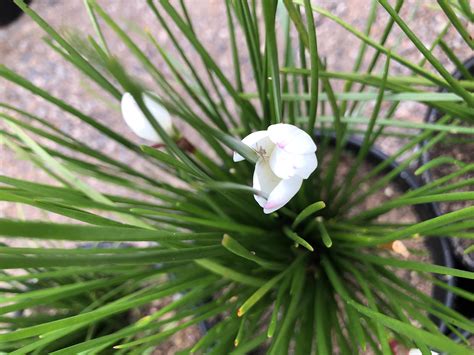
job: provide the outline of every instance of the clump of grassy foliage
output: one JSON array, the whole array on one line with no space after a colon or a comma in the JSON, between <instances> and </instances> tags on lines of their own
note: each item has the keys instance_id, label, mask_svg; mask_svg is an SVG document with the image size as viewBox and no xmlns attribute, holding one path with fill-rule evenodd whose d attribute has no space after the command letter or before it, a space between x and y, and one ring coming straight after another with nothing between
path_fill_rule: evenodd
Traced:
<instances>
[{"instance_id":1,"label":"clump of grassy foliage","mask_svg":"<svg viewBox=\"0 0 474 355\"><path fill-rule=\"evenodd\" d=\"M393 243L417 238L472 237L474 207L470 206L443 215L407 223L396 220L382 224L377 218L391 211L420 204L448 201L473 201L474 193L457 189L472 185L472 180L460 180L474 168L447 157L431 161L417 172L442 164L457 164L457 170L424 186L399 194L376 206L365 205L367 199L381 192L428 149L459 134L473 135L474 81L454 79L434 53L440 47L456 65L462 62L443 40L444 30L430 47L426 47L399 14L404 2L372 1L366 29L361 31L307 0L224 1L234 72L224 73L209 53L195 29L184 2L147 0L148 7L173 43L176 55L172 55L149 33L144 33L173 75L171 80L96 1L84 1L96 36L85 37L57 32L21 0L14 0L48 35L46 43L118 103L124 92L130 92L165 143L163 150L138 145L111 128L2 65L0 76L20 86L76 118L76 124L88 125L145 161L134 167L77 139L50 123L47 117L38 117L10 103L2 103L0 141L47 173L54 182L49 185L14 177L0 176L0 200L28 205L69 218L70 223L30 220L0 219L0 235L9 238L28 238L44 242L40 247L24 248L1 245L0 256L2 291L0 350L15 353L93 354L112 350L117 353L145 353L183 329L210 319L218 320L188 351L242 354L262 346L271 354L293 352L304 354L356 353L371 348L374 353L391 354L391 340L426 353L431 349L459 355L470 352L461 333L474 331L473 322L400 278L396 270L409 270L464 299L473 300L473 295L452 285L453 277L474 279L473 272L412 260L390 251ZM251 183L255 153L239 141L248 134L280 122L294 124L310 133L318 131L318 159L327 161L304 184L297 196L284 208L267 216L254 201ZM360 50L352 72L331 71L318 51L318 37L314 20L324 17L360 40ZM159 94L160 102L176 119L200 136L193 149L184 149L153 120L140 94L149 89ZM102 33L104 25L114 32L155 82L154 88L145 88L126 72ZM471 49L474 44L464 25L473 18L468 0L439 1L439 10ZM436 123L415 123L394 118L403 101L422 102L444 114ZM363 175L359 173L370 151L381 136L396 138L400 145L398 151ZM421 63L415 63L386 46L387 39L398 26L423 56ZM343 179L339 178L346 141L352 135L361 136L361 145ZM137 320L126 316L129 311L166 298L167 304L155 312ZM381 38L372 37L370 29L381 6L390 16ZM129 193L122 195L104 193L87 182L88 176ZM246 88L241 62L242 55L249 56L253 89ZM89 248L65 248L54 242L63 240L94 244ZM409 76L391 75L390 64L396 62L410 71ZM457 341L446 337L431 314L459 337ZM151 173L153 166L176 179L170 183ZM131 243L130 247L101 247L100 242ZM234 164L231 151L239 152L249 161ZM245 49L238 46L237 32L244 35ZM192 60L185 46L186 41L196 53ZM196 55L206 70L195 70ZM386 170L393 161L400 162L397 168ZM441 86L446 92L433 92ZM367 49L375 49L370 58Z\"/></svg>"}]
</instances>

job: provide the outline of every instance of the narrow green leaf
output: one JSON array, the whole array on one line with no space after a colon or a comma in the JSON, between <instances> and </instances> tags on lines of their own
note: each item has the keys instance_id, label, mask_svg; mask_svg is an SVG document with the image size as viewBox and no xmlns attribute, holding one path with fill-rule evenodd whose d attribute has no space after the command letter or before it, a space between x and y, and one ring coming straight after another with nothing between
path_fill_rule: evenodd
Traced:
<instances>
[{"instance_id":1,"label":"narrow green leaf","mask_svg":"<svg viewBox=\"0 0 474 355\"><path fill-rule=\"evenodd\" d=\"M95 31L99 38L100 43L102 48L106 54L109 54L109 50L104 36L103 35L101 28L98 22L89 0L84 0L84 4L86 8Z\"/></svg>"},{"instance_id":2,"label":"narrow green leaf","mask_svg":"<svg viewBox=\"0 0 474 355\"><path fill-rule=\"evenodd\" d=\"M474 192L455 192L451 193L444 193L432 195L428 195L419 197L407 198L400 197L383 203L378 207L373 208L356 215L355 219L365 220L376 217L396 208L413 205L420 204L436 202L445 202L468 201L474 201Z\"/></svg>"},{"instance_id":3,"label":"narrow green leaf","mask_svg":"<svg viewBox=\"0 0 474 355\"><path fill-rule=\"evenodd\" d=\"M141 146L142 151L147 154L168 165L178 170L182 170L186 172L194 175L195 174L194 170L189 168L188 166L172 156L157 149L153 148L149 146ZM197 176L200 177L200 175Z\"/></svg>"},{"instance_id":4,"label":"narrow green leaf","mask_svg":"<svg viewBox=\"0 0 474 355\"><path fill-rule=\"evenodd\" d=\"M361 244L371 246L379 245L401 239L409 238L417 233L420 234L430 235L430 231L436 231L436 229L465 218L470 218L474 213L474 206L472 207L468 207L436 217L431 219L407 226L407 227L391 232L384 236L376 238L375 240Z\"/></svg>"},{"instance_id":5,"label":"narrow green leaf","mask_svg":"<svg viewBox=\"0 0 474 355\"><path fill-rule=\"evenodd\" d=\"M304 260L304 256L300 255L287 269L278 274L268 281L252 294L238 309L237 314L240 317L244 315L247 312L260 300L273 288L274 288L279 281L288 274Z\"/></svg>"},{"instance_id":6,"label":"narrow green leaf","mask_svg":"<svg viewBox=\"0 0 474 355\"><path fill-rule=\"evenodd\" d=\"M59 162L50 155L20 128L12 122L7 123L23 141L54 171L58 173L63 178L72 186L76 187L80 191L90 198L91 200L113 206L115 204L102 194L84 182L72 173ZM151 226L137 218L128 214L122 213L117 214L125 221L133 225L149 229L153 229Z\"/></svg>"},{"instance_id":7,"label":"narrow green leaf","mask_svg":"<svg viewBox=\"0 0 474 355\"><path fill-rule=\"evenodd\" d=\"M421 272L432 273L457 277L469 279L474 279L474 272L452 268L433 264L414 261L397 259L366 254L364 253L360 255L353 254L353 257L372 263L379 265L392 266L399 268L412 270ZM347 255L346 251L343 253Z\"/></svg>"},{"instance_id":8,"label":"narrow green leaf","mask_svg":"<svg viewBox=\"0 0 474 355\"><path fill-rule=\"evenodd\" d=\"M81 67L85 74L91 75L95 82L113 95L117 99L121 99L121 93L98 71L85 59L62 37L43 19L35 12L28 7L23 0L15 0L15 4L17 5L27 14L47 33L65 49L69 53L72 58L77 59L81 66Z\"/></svg>"},{"instance_id":9,"label":"narrow green leaf","mask_svg":"<svg viewBox=\"0 0 474 355\"><path fill-rule=\"evenodd\" d=\"M200 259L195 261L196 264L214 273L223 277L242 284L257 287L261 286L266 280L246 275L213 261L205 259Z\"/></svg>"},{"instance_id":10,"label":"narrow green leaf","mask_svg":"<svg viewBox=\"0 0 474 355\"><path fill-rule=\"evenodd\" d=\"M398 13L394 10L386 0L379 0L380 4L386 9L389 14L396 22L403 31L418 49L433 66L449 84L452 90L462 97L470 107L474 107L474 96L471 94L458 84L457 80L452 76L432 53L425 47L423 43L408 26L401 18Z\"/></svg>"},{"instance_id":11,"label":"narrow green leaf","mask_svg":"<svg viewBox=\"0 0 474 355\"><path fill-rule=\"evenodd\" d=\"M387 316L381 313L374 311L367 307L359 304L352 300L348 300L347 303L361 313L374 320L383 324L387 327L412 339L414 339L440 350L446 351L450 354L457 354L462 355L467 354L471 351L468 348L458 344L444 335L434 335L426 331Z\"/></svg>"},{"instance_id":12,"label":"narrow green leaf","mask_svg":"<svg viewBox=\"0 0 474 355\"><path fill-rule=\"evenodd\" d=\"M226 7L227 25L228 25L230 41L231 45L234 72L236 83L237 91L243 91L243 88L241 76L241 68L237 46L236 35L232 15L230 9L229 1L225 1Z\"/></svg>"},{"instance_id":13,"label":"narrow green leaf","mask_svg":"<svg viewBox=\"0 0 474 355\"><path fill-rule=\"evenodd\" d=\"M4 219L0 219L0 235L4 236L59 240L92 241L138 241L197 240L201 237L215 237L220 238L221 234L215 233L199 233L179 232L160 230L151 230L126 227L114 227L92 226L68 224L63 224L29 221L19 221Z\"/></svg>"},{"instance_id":14,"label":"narrow green leaf","mask_svg":"<svg viewBox=\"0 0 474 355\"><path fill-rule=\"evenodd\" d=\"M179 292L190 289L200 283L203 284L207 282L209 278L200 278L197 280L194 279L181 281L169 282L165 285L157 286L153 293L132 299L127 299L120 301L116 301L92 311L58 320L53 321L16 330L12 332L0 334L0 342L14 341L28 338L78 325L85 326L114 314L122 312L126 310L138 307L160 298L172 295Z\"/></svg>"},{"instance_id":15,"label":"narrow green leaf","mask_svg":"<svg viewBox=\"0 0 474 355\"><path fill-rule=\"evenodd\" d=\"M161 0L161 4L168 14L173 20L182 33L190 42L199 54L208 69L212 70L238 106L242 108L243 112L248 114L248 118L257 121L258 117L253 106L243 102L238 93L229 81L204 47L193 32L174 8L168 0Z\"/></svg>"},{"instance_id":16,"label":"narrow green leaf","mask_svg":"<svg viewBox=\"0 0 474 355\"><path fill-rule=\"evenodd\" d=\"M250 251L237 241L228 235L226 233L223 237L221 244L228 250L234 254L246 259L252 261L265 268L273 270L281 270L285 268L285 266L281 264L269 261L257 256L255 252Z\"/></svg>"},{"instance_id":17,"label":"narrow green leaf","mask_svg":"<svg viewBox=\"0 0 474 355\"><path fill-rule=\"evenodd\" d=\"M337 72L324 70L320 70L319 74L321 78L340 80L352 81L372 86L380 86L382 78L382 75L378 74L374 74L350 72L338 71ZM431 81L425 78L417 76L393 75L389 75L387 79L387 87L397 92L420 86L427 87L436 87L437 85ZM280 69L282 73L289 74L287 73L307 76L311 76L311 69L290 67L284 67ZM474 83L467 80L459 80L459 84L465 88L470 90L470 89L474 88ZM412 91L415 92L422 92L420 91Z\"/></svg>"},{"instance_id":18,"label":"narrow green leaf","mask_svg":"<svg viewBox=\"0 0 474 355\"><path fill-rule=\"evenodd\" d=\"M304 239L294 232L289 228L288 227L284 227L284 232L287 237L291 239L297 244L302 246L312 252L314 252L314 248Z\"/></svg>"},{"instance_id":19,"label":"narrow green leaf","mask_svg":"<svg viewBox=\"0 0 474 355\"><path fill-rule=\"evenodd\" d=\"M329 354L331 353L329 349L331 340L329 333L329 329L327 329L327 306L326 293L325 282L320 278L316 284L315 288L314 315L314 320L316 332L316 347L318 354Z\"/></svg>"},{"instance_id":20,"label":"narrow green leaf","mask_svg":"<svg viewBox=\"0 0 474 355\"><path fill-rule=\"evenodd\" d=\"M330 248L332 245L332 240L326 228L322 217L317 217L316 220L317 225L320 232L321 237L324 245L328 248Z\"/></svg>"},{"instance_id":21,"label":"narrow green leaf","mask_svg":"<svg viewBox=\"0 0 474 355\"><path fill-rule=\"evenodd\" d=\"M231 182L209 181L210 182L205 182L197 186L205 189L218 190L241 191L243 191L266 198L269 196L262 191L257 190L250 186Z\"/></svg>"},{"instance_id":22,"label":"narrow green leaf","mask_svg":"<svg viewBox=\"0 0 474 355\"><path fill-rule=\"evenodd\" d=\"M469 247L465 249L463 253L466 255L471 253L474 252L474 245L473 245L469 246Z\"/></svg>"},{"instance_id":23,"label":"narrow green leaf","mask_svg":"<svg viewBox=\"0 0 474 355\"><path fill-rule=\"evenodd\" d=\"M308 118L309 116L307 131L311 136L313 133L316 120L319 90L319 59L316 30L314 23L314 19L310 0L305 0L304 4L306 16L306 20L308 29L308 42L311 62L311 66L310 103L310 108L308 114Z\"/></svg>"},{"instance_id":24,"label":"narrow green leaf","mask_svg":"<svg viewBox=\"0 0 474 355\"><path fill-rule=\"evenodd\" d=\"M268 79L269 94L271 106L272 118L272 122L279 123L282 121L282 111L281 92L280 77L278 57L278 52L275 27L275 22L277 2L273 1L264 1L262 4L266 38L265 49L265 54L268 66Z\"/></svg>"},{"instance_id":25,"label":"narrow green leaf","mask_svg":"<svg viewBox=\"0 0 474 355\"><path fill-rule=\"evenodd\" d=\"M274 335L278 325L279 321L280 308L283 302L283 299L286 295L287 289L290 283L290 279L291 275L289 273L282 281L278 288L277 295L273 307L272 315L268 326L267 333L267 337L270 338Z\"/></svg>"},{"instance_id":26,"label":"narrow green leaf","mask_svg":"<svg viewBox=\"0 0 474 355\"><path fill-rule=\"evenodd\" d=\"M474 50L474 40L472 37L472 32L470 35L466 28L465 24L462 23L451 6L448 1L444 0L438 0L437 2L444 12L449 19L451 23L456 29L461 36L471 49Z\"/></svg>"},{"instance_id":27,"label":"narrow green leaf","mask_svg":"<svg viewBox=\"0 0 474 355\"><path fill-rule=\"evenodd\" d=\"M77 109L68 104L35 85L26 79L17 74L3 65L0 65L0 76L20 86L57 106L61 109L75 116L84 122L101 132L105 135L135 152L138 150L137 146L133 143L108 127L100 123L95 119L86 115Z\"/></svg>"},{"instance_id":28,"label":"narrow green leaf","mask_svg":"<svg viewBox=\"0 0 474 355\"><path fill-rule=\"evenodd\" d=\"M298 310L306 308L305 298L303 298L306 274L304 270L305 266L300 266L294 270L290 290L290 299L287 311L280 321L281 323L277 334L268 353L272 355L280 354L282 350L286 352L290 344L289 344L293 334L294 330L293 326L299 314Z\"/></svg>"},{"instance_id":29,"label":"narrow green leaf","mask_svg":"<svg viewBox=\"0 0 474 355\"><path fill-rule=\"evenodd\" d=\"M365 34L355 28L340 18L331 13L324 8L312 5L312 10L335 22L360 39L369 45L382 53L387 54L389 50ZM392 52L392 59L393 59L415 72L441 86L446 87L447 85L443 78L433 74L427 70L411 62L402 56ZM293 0L293 3L304 6L304 0ZM391 13L392 18L396 19L396 12L394 9Z\"/></svg>"},{"instance_id":30,"label":"narrow green leaf","mask_svg":"<svg viewBox=\"0 0 474 355\"><path fill-rule=\"evenodd\" d=\"M190 261L203 258L220 256L224 253L220 246L208 246L204 247L184 248L180 250L164 250L156 251L138 252L134 255L130 254L88 256L88 255L67 256L57 255L44 255L39 257L16 255L2 255L0 259L0 268L7 269L23 268L46 267L84 266L95 265L135 265L152 264L168 262L176 263L174 262Z\"/></svg>"},{"instance_id":31,"label":"narrow green leaf","mask_svg":"<svg viewBox=\"0 0 474 355\"><path fill-rule=\"evenodd\" d=\"M275 286L282 278L285 274L285 272L282 272L271 279L265 283L242 304L237 311L237 316L241 317L247 312Z\"/></svg>"},{"instance_id":32,"label":"narrow green leaf","mask_svg":"<svg viewBox=\"0 0 474 355\"><path fill-rule=\"evenodd\" d=\"M365 159L371 147L372 135L375 125L380 113L384 99L385 91L385 87L389 70L391 56L390 58L390 51L385 63L382 82L379 90L377 99L368 124L364 136L361 146L357 154L355 161L352 165L344 180L344 184L342 188L339 192L342 199L342 203L349 198L345 195L347 191L352 185L353 178L357 173L361 164ZM336 203L336 210L339 205L340 204Z\"/></svg>"},{"instance_id":33,"label":"narrow green leaf","mask_svg":"<svg viewBox=\"0 0 474 355\"><path fill-rule=\"evenodd\" d=\"M330 260L324 255L321 262L324 268L332 285L337 293L341 296L343 300L347 301L352 300L350 293L346 287L343 280L339 275L332 264ZM356 344L362 348L365 352L366 346L366 341L362 327L360 322L360 318L358 314L350 309L352 308L344 307L347 313L348 319L348 331L352 334Z\"/></svg>"},{"instance_id":34,"label":"narrow green leaf","mask_svg":"<svg viewBox=\"0 0 474 355\"><path fill-rule=\"evenodd\" d=\"M292 229L294 229L302 222L308 217L326 207L325 203L322 201L318 201L308 206L301 211L294 220L292 225Z\"/></svg>"},{"instance_id":35,"label":"narrow green leaf","mask_svg":"<svg viewBox=\"0 0 474 355\"><path fill-rule=\"evenodd\" d=\"M442 164L453 164L458 166L462 168L467 166L466 165L466 164L461 161L458 160L451 157L444 156L438 157L437 157L431 160L417 169L414 173L416 175L420 175L427 171L428 170L438 166ZM468 165L472 168L474 168L474 164L470 165Z\"/></svg>"},{"instance_id":36,"label":"narrow green leaf","mask_svg":"<svg viewBox=\"0 0 474 355\"><path fill-rule=\"evenodd\" d=\"M241 320L241 321L238 332L235 338L234 342L234 346L237 347L241 344L245 331L245 327L247 319L247 314L244 314Z\"/></svg>"},{"instance_id":37,"label":"narrow green leaf","mask_svg":"<svg viewBox=\"0 0 474 355\"><path fill-rule=\"evenodd\" d=\"M456 67L456 68L462 75L466 80L470 80L470 81L474 80L474 76L473 76L465 65L458 57L451 48L447 45L445 41L441 40L439 42L439 46L443 51L449 59Z\"/></svg>"},{"instance_id":38,"label":"narrow green leaf","mask_svg":"<svg viewBox=\"0 0 474 355\"><path fill-rule=\"evenodd\" d=\"M384 101L408 101L432 103L445 102L462 102L463 98L455 93L405 92L399 92L395 93L387 92L384 97ZM369 92L334 92L334 98L338 100L347 100L363 102L364 101L375 101L379 97L379 93ZM307 93L293 94L284 93L286 94L282 94L282 100L287 101L311 101L313 97L312 94ZM330 101L330 95L327 93L321 93L317 96L319 101ZM240 95L246 99L251 99L256 97L256 93L247 93L247 92ZM469 112L473 112L471 109Z\"/></svg>"},{"instance_id":39,"label":"narrow green leaf","mask_svg":"<svg viewBox=\"0 0 474 355\"><path fill-rule=\"evenodd\" d=\"M258 234L268 234L268 232L263 229L257 227L220 219L200 218L187 216L182 214L164 212L156 210L139 208L132 208L131 211L139 214L164 217L170 219L170 223L174 221L181 221L187 223L200 225L219 229L225 231L231 231L245 233Z\"/></svg>"}]
</instances>

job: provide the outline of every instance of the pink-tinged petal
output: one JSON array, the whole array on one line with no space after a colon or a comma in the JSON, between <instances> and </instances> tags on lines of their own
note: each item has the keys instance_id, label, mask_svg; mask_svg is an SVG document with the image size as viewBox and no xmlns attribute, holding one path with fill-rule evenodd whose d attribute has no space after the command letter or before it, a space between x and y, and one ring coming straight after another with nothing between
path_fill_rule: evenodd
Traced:
<instances>
[{"instance_id":1,"label":"pink-tinged petal","mask_svg":"<svg viewBox=\"0 0 474 355\"><path fill-rule=\"evenodd\" d=\"M257 152L270 152L267 154L270 154L273 148L273 144L268 137L268 131L257 131L248 135L242 139L242 143L243 143L253 149ZM244 160L244 157L236 152L234 152L233 158L234 162L238 162Z\"/></svg>"},{"instance_id":2,"label":"pink-tinged petal","mask_svg":"<svg viewBox=\"0 0 474 355\"><path fill-rule=\"evenodd\" d=\"M279 178L286 179L297 176L306 180L317 167L317 159L315 153L303 154L292 154L278 147L273 151L269 161L271 169Z\"/></svg>"},{"instance_id":3,"label":"pink-tinged petal","mask_svg":"<svg viewBox=\"0 0 474 355\"><path fill-rule=\"evenodd\" d=\"M122 116L129 127L137 136L155 143L161 143L162 139L158 134L140 109L137 103L131 94L126 93L122 96L121 105ZM172 134L173 127L171 118L168 111L156 101L148 94L144 93L142 97L145 105L158 124L163 128L166 133Z\"/></svg>"},{"instance_id":4,"label":"pink-tinged petal","mask_svg":"<svg viewBox=\"0 0 474 355\"><path fill-rule=\"evenodd\" d=\"M268 132L270 140L278 147L284 150L289 153L296 154L305 154L314 153L316 150L316 146L311 136L304 131L297 127L293 125L280 123L268 127Z\"/></svg>"},{"instance_id":5,"label":"pink-tinged petal","mask_svg":"<svg viewBox=\"0 0 474 355\"><path fill-rule=\"evenodd\" d=\"M279 209L288 203L297 193L301 187L303 180L299 177L292 177L292 178L281 180L278 184L273 190L270 194L268 199L264 206L264 213L268 214L273 212Z\"/></svg>"},{"instance_id":6,"label":"pink-tinged petal","mask_svg":"<svg viewBox=\"0 0 474 355\"><path fill-rule=\"evenodd\" d=\"M310 153L308 154L297 155L294 163L295 171L295 175L300 177L306 179L315 171L318 165L317 158L315 153Z\"/></svg>"},{"instance_id":7,"label":"pink-tinged petal","mask_svg":"<svg viewBox=\"0 0 474 355\"><path fill-rule=\"evenodd\" d=\"M263 197L258 195L254 195L254 198L261 207L263 208L266 203L267 200Z\"/></svg>"},{"instance_id":8,"label":"pink-tinged petal","mask_svg":"<svg viewBox=\"0 0 474 355\"><path fill-rule=\"evenodd\" d=\"M275 175L282 179L287 179L295 175L294 160L294 155L288 153L283 149L277 146L273 151L271 156L269 160L269 164L272 170Z\"/></svg>"},{"instance_id":9,"label":"pink-tinged petal","mask_svg":"<svg viewBox=\"0 0 474 355\"><path fill-rule=\"evenodd\" d=\"M281 179L280 179L274 174L270 168L269 163L261 159L256 162L253 178L253 188L262 192L264 195L269 196L276 186L280 183ZM258 195L254 195L255 199L259 204L262 208L267 203L267 199L263 197Z\"/></svg>"}]
</instances>

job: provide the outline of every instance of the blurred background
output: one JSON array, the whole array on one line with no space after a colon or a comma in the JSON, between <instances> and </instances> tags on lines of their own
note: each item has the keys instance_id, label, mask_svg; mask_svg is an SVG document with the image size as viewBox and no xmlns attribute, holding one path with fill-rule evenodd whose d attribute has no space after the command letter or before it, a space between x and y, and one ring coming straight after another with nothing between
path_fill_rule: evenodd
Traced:
<instances>
[{"instance_id":1,"label":"blurred background","mask_svg":"<svg viewBox=\"0 0 474 355\"><path fill-rule=\"evenodd\" d=\"M137 140L125 127L119 111L119 103L106 96L43 42L44 32L27 16L22 16L7 26L0 27L0 62L52 94L62 99L132 139ZM81 140L88 142L91 146L112 154L129 163L137 164L132 157L113 142L106 139L76 119L66 116L55 107L4 80L0 80L0 102L5 102L44 118ZM232 64L226 23L224 2L220 0L185 0L199 37L225 72L232 73ZM158 41L166 48L171 48L170 41L164 30L160 29L145 0L98 0L104 9L117 21L149 56L153 62L163 68L164 64L156 51L143 35L145 29L153 33ZM316 15L319 53L326 59L329 70L351 71L361 42L329 19ZM52 27L64 31L77 31L83 36L94 33L82 0L34 0L31 5ZM436 0L406 0L400 13L428 47L445 26L447 19L443 13L436 8ZM366 0L318 0L312 2L324 7L363 32L369 11L370 2ZM37 181L46 181L46 177L28 163L22 161L5 147L0 145L0 174L25 178ZM104 30L110 47L131 74L153 89L152 81L120 41L110 31ZM397 27L386 44L403 56L418 63L421 59L420 54ZM420 104L404 103L397 113L401 119L422 122L426 108ZM472 54L452 27L445 36L445 40L460 58L467 58ZM389 16L379 7L376 21L370 34L379 39ZM247 54L242 50L241 62L247 75L244 79L252 89L252 78ZM18 213L17 207L0 203L0 217L15 217ZM397 146L397 142L385 140L379 143L385 151L391 153ZM435 51L451 71L453 66L440 51ZM405 71L394 62L390 65L393 73ZM370 58L373 52L369 51L366 58Z\"/></svg>"}]
</instances>

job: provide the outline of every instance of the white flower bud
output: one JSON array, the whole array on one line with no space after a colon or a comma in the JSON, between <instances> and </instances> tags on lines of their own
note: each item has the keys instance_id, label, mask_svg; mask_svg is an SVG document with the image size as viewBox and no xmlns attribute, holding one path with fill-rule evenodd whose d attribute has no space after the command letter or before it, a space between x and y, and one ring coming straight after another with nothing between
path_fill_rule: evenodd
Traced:
<instances>
[{"instance_id":1,"label":"white flower bud","mask_svg":"<svg viewBox=\"0 0 474 355\"><path fill-rule=\"evenodd\" d=\"M125 93L122 98L121 103L121 107L122 115L126 123L133 132L138 136L146 140L148 140L154 143L162 143L162 139L155 130L139 107L133 96L129 93ZM143 93L142 97L145 105L155 120L164 130L167 134L171 135L173 131L173 124L169 112L147 93Z\"/></svg>"}]
</instances>

